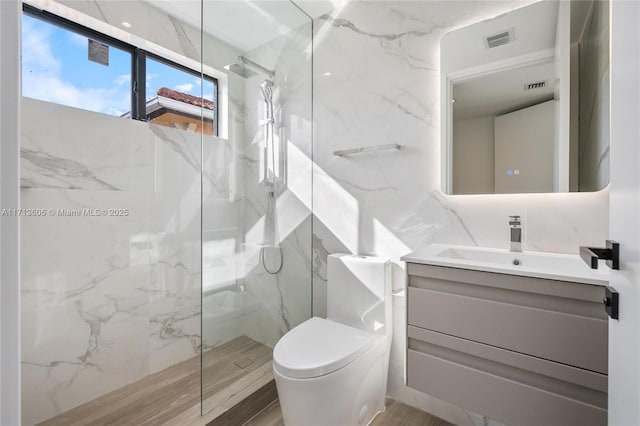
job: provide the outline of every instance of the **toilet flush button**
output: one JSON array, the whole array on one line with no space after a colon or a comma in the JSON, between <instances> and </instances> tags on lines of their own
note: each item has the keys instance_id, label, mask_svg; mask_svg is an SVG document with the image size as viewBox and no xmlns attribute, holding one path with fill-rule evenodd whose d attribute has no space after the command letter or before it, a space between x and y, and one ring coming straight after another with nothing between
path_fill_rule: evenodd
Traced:
<instances>
[{"instance_id":1,"label":"toilet flush button","mask_svg":"<svg viewBox=\"0 0 640 426\"><path fill-rule=\"evenodd\" d=\"M367 412L368 414L369 409L368 405L364 405L361 409L358 418L358 422L359 424L363 424L367 417Z\"/></svg>"}]
</instances>

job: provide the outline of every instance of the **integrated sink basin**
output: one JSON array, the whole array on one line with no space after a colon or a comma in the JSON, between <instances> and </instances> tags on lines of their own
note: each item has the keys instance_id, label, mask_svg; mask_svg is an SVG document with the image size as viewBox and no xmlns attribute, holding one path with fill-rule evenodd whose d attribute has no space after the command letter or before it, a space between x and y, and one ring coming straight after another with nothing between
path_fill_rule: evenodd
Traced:
<instances>
[{"instance_id":1,"label":"integrated sink basin","mask_svg":"<svg viewBox=\"0 0 640 426\"><path fill-rule=\"evenodd\" d=\"M536 277L554 280L578 282L597 285L608 285L608 269L604 264L596 270L590 269L578 255L527 251L519 252L513 252L503 249L498 249L451 245L439 244L433 244L405 256L400 259L408 262L506 274Z\"/></svg>"}]
</instances>

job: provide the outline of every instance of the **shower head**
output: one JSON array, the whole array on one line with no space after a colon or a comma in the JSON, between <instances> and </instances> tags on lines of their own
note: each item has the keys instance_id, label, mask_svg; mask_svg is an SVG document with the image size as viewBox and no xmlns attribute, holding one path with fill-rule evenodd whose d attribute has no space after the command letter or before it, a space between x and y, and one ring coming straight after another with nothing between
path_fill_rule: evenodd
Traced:
<instances>
[{"instance_id":1,"label":"shower head","mask_svg":"<svg viewBox=\"0 0 640 426\"><path fill-rule=\"evenodd\" d=\"M250 69L243 64L241 63L235 63L225 66L226 69L244 78L249 78L258 75L258 73Z\"/></svg>"},{"instance_id":2,"label":"shower head","mask_svg":"<svg viewBox=\"0 0 640 426\"><path fill-rule=\"evenodd\" d=\"M274 85L273 81L269 80L265 80L261 83L260 88L262 93L265 100L265 102L269 103L272 101L273 93L273 85Z\"/></svg>"},{"instance_id":3,"label":"shower head","mask_svg":"<svg viewBox=\"0 0 640 426\"><path fill-rule=\"evenodd\" d=\"M248 59L243 56L239 56L237 61L235 63L225 66L224 68L244 78L252 77L260 73L265 75L271 78L275 78L275 72L266 68L259 64Z\"/></svg>"}]
</instances>

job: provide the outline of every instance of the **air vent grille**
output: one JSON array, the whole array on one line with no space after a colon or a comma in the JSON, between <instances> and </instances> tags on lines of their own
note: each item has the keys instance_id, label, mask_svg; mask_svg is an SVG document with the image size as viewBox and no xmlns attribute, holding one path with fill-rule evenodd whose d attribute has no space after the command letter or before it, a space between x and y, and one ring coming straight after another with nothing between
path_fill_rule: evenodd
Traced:
<instances>
[{"instance_id":1,"label":"air vent grille","mask_svg":"<svg viewBox=\"0 0 640 426\"><path fill-rule=\"evenodd\" d=\"M543 88L547 86L547 81L537 81L539 82L534 82L526 84L525 83L524 89L525 91L538 89Z\"/></svg>"},{"instance_id":2,"label":"air vent grille","mask_svg":"<svg viewBox=\"0 0 640 426\"><path fill-rule=\"evenodd\" d=\"M487 37L487 44L489 48L494 48L503 45L508 44L510 40L509 34L508 32L504 32L493 36Z\"/></svg>"},{"instance_id":3,"label":"air vent grille","mask_svg":"<svg viewBox=\"0 0 640 426\"><path fill-rule=\"evenodd\" d=\"M483 36L484 42L484 46L488 49L493 49L494 47L503 46L506 44L512 43L515 39L514 35L515 31L515 28L511 28L494 34Z\"/></svg>"}]
</instances>

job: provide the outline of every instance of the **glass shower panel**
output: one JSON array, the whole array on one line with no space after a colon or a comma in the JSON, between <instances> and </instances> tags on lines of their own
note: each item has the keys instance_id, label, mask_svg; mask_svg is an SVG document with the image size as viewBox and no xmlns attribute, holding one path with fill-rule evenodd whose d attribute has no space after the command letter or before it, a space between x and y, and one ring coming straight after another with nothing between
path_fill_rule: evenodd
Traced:
<instances>
[{"instance_id":1,"label":"glass shower panel","mask_svg":"<svg viewBox=\"0 0 640 426\"><path fill-rule=\"evenodd\" d=\"M203 0L203 63L224 72L218 81L218 136L203 135L202 207L202 413L233 402L234 395L260 387L271 379L273 347L282 335L311 316L312 273L311 251L312 119L312 21L296 5L288 1L223 1Z\"/></svg>"},{"instance_id":2,"label":"glass shower panel","mask_svg":"<svg viewBox=\"0 0 640 426\"><path fill-rule=\"evenodd\" d=\"M216 100L211 79L202 81L200 0L175 2L94 0L30 0L25 3L23 52L22 151L22 208L40 210L43 214L22 219L22 396L24 425L31 425L60 416L57 423L140 424L149 412L141 408L157 404L158 397L140 392L152 380L160 394L180 391L181 399L153 411L154 421L161 423L182 410L200 406L201 218L201 174L202 122L213 116ZM161 69L150 64L145 68L145 57L162 65ZM111 405L112 396L115 391L122 404ZM203 101L201 87L207 88L207 98Z\"/></svg>"}]
</instances>

